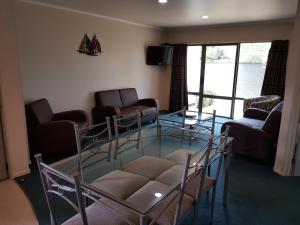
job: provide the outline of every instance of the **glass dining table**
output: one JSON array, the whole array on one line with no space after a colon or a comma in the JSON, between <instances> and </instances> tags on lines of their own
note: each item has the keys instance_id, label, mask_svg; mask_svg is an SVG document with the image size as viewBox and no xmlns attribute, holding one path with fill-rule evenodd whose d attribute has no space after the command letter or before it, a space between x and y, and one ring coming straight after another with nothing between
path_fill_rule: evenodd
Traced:
<instances>
[{"instance_id":1,"label":"glass dining table","mask_svg":"<svg viewBox=\"0 0 300 225\"><path fill-rule=\"evenodd\" d=\"M110 151L116 151L116 140L114 139L110 142L105 142L101 144L89 144L89 148L85 151L81 153L80 161L80 169L78 162L78 154L53 163L48 166L67 176L71 177L80 170L81 182L83 187L99 199L107 199L115 204L119 204L139 216L141 225L147 224L147 214L153 209L180 185L185 161L188 153L192 155L192 163L198 161L201 156L207 147L208 141L212 135L211 130L203 132L198 129L194 129L192 126L196 125L195 120L192 125L187 122L184 126L180 125L182 120L181 116L177 114L175 115L166 115L160 116L156 123L149 124L145 126L140 130L140 135L138 130L129 130L123 133L118 139L118 144L119 148L115 158L107 155ZM226 197L229 174L229 158L228 156L225 165L224 202L226 202ZM226 151L230 153L232 140L230 137L227 142ZM139 192L145 193L142 198L136 197ZM218 145L220 138L215 138L215 145ZM191 142L191 135L198 138ZM164 184L162 185L153 185L154 182ZM205 117L206 122L213 124L209 120ZM206 128L213 125L204 124ZM173 120L176 123L169 123ZM87 143L80 143L83 145Z\"/></svg>"}]
</instances>

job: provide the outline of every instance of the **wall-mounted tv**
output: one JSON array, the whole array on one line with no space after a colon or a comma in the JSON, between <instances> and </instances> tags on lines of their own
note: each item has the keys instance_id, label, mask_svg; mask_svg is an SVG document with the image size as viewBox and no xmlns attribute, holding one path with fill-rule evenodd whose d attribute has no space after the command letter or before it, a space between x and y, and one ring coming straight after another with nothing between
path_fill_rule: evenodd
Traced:
<instances>
[{"instance_id":1,"label":"wall-mounted tv","mask_svg":"<svg viewBox=\"0 0 300 225\"><path fill-rule=\"evenodd\" d=\"M171 64L172 62L173 51L173 47L171 46L148 46L147 50L146 63L148 65L162 65Z\"/></svg>"}]
</instances>

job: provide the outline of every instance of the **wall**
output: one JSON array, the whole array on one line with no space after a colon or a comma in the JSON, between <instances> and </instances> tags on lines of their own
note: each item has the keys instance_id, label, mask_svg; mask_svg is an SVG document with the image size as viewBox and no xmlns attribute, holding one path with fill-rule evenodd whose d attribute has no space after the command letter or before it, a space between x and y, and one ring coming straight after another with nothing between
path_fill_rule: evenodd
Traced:
<instances>
[{"instance_id":1,"label":"wall","mask_svg":"<svg viewBox=\"0 0 300 225\"><path fill-rule=\"evenodd\" d=\"M300 4L298 4L297 14L295 20L295 24L289 50L286 79L285 98L280 130L278 147L277 150L276 161L274 169L276 172L282 175L291 175L295 172L295 175L300 175L300 156L298 151L298 156L296 159L296 164L295 171L293 171L292 164L292 160L294 156L295 150L295 145L297 141L300 145L299 140L300 134L297 134L298 124L299 124L300 106L299 98L300 94L300 45L299 41L300 37Z\"/></svg>"},{"instance_id":2,"label":"wall","mask_svg":"<svg viewBox=\"0 0 300 225\"><path fill-rule=\"evenodd\" d=\"M289 39L293 28L293 22L289 21L283 21L281 22L254 24L223 25L198 28L197 27L191 28L175 29L167 31L165 35L166 41L173 43L203 44L220 43L248 42L260 42L273 40L278 39Z\"/></svg>"},{"instance_id":3,"label":"wall","mask_svg":"<svg viewBox=\"0 0 300 225\"><path fill-rule=\"evenodd\" d=\"M27 141L27 137L25 121L24 106L19 68L19 64L17 57L14 16L13 15L13 5L11 0L1 0L0 5L0 35L1 39L0 46L0 68L1 112L3 127L4 139L6 150L6 156L7 158L9 175L11 178L23 175L29 172L28 164L29 164Z\"/></svg>"},{"instance_id":4,"label":"wall","mask_svg":"<svg viewBox=\"0 0 300 225\"><path fill-rule=\"evenodd\" d=\"M48 99L55 112L70 109L86 109L89 113L94 104L94 92L101 90L128 87L136 87L140 97L155 97L159 99L164 109L168 100L165 97L168 90L164 88L163 68L145 65L145 49L148 44L161 44L161 31L156 29L124 23L70 11L21 2L16 2L18 44L22 75L25 102L44 97ZM96 34L103 50L103 54L97 57L80 54L76 52L84 33L88 33L91 39L92 34Z\"/></svg>"}]
</instances>

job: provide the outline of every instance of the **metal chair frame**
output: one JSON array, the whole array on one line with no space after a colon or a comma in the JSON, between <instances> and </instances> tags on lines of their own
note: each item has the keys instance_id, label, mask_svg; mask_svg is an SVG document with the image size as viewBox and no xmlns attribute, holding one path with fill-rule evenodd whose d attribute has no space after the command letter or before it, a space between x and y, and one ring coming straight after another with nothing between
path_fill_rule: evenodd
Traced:
<instances>
[{"instance_id":1,"label":"metal chair frame","mask_svg":"<svg viewBox=\"0 0 300 225\"><path fill-rule=\"evenodd\" d=\"M109 117L106 117L106 122L102 123L82 129L78 129L78 125L74 125L74 127L76 139L78 158L78 164L77 162L78 171L81 175L83 169L96 163L100 161L106 160L109 161L111 160L112 144L112 135L110 119ZM84 166L83 165L86 161L98 154L106 154L106 157L100 159ZM108 143L108 150L106 151L101 151L100 147L102 143ZM85 158L83 158L83 153L89 150L90 150L92 154ZM94 134L89 134L89 131L94 130L98 130L96 129L100 129L102 130ZM86 145L87 146L82 147L82 142L85 141L90 141L91 139L91 142ZM94 148L90 148L96 145L100 145L99 146L100 151ZM103 136L108 137L106 138L102 138ZM101 128L104 127L103 129Z\"/></svg>"},{"instance_id":2,"label":"metal chair frame","mask_svg":"<svg viewBox=\"0 0 300 225\"><path fill-rule=\"evenodd\" d=\"M85 210L84 206L85 204L83 199L77 197L77 202L75 202L66 195L69 193L77 195L76 186L73 180L69 177L59 172L54 169L43 163L41 154L36 154L35 156L39 171L46 200L48 207L50 213L51 225L59 225L58 220L55 212L53 198L57 197L63 200L69 204L77 213L79 213L84 216ZM88 225L86 217L81 217L82 219L83 225Z\"/></svg>"},{"instance_id":3,"label":"metal chair frame","mask_svg":"<svg viewBox=\"0 0 300 225\"><path fill-rule=\"evenodd\" d=\"M118 155L133 148L134 148L138 149L140 145L141 135L141 115L139 111L136 112L138 113L134 116L126 116L121 118L117 118L117 116L113 116L113 120L115 135L115 146L114 157L112 158L117 159ZM121 150L120 149L130 143L136 143L133 145L131 145ZM121 138L126 138L125 142L121 144L119 143ZM119 129L124 129L127 130L123 133L119 133ZM136 139L132 139L132 137L137 132L138 136Z\"/></svg>"}]
</instances>

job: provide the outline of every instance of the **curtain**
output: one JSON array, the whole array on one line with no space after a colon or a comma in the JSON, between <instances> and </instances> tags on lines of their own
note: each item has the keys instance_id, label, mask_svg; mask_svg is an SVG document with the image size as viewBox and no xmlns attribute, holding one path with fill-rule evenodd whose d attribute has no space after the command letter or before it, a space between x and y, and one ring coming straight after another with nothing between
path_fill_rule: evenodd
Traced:
<instances>
[{"instance_id":1,"label":"curtain","mask_svg":"<svg viewBox=\"0 0 300 225\"><path fill-rule=\"evenodd\" d=\"M265 74L262 88L261 95L278 95L283 98L284 96L285 87L286 67L287 63L288 49L289 41L287 40L277 40L272 42L268 57Z\"/></svg>"},{"instance_id":2,"label":"curtain","mask_svg":"<svg viewBox=\"0 0 300 225\"><path fill-rule=\"evenodd\" d=\"M180 110L185 106L188 106L187 82L187 44L177 44L173 46L172 71L171 76L170 98L169 101L169 110L170 112L174 112Z\"/></svg>"}]
</instances>

